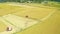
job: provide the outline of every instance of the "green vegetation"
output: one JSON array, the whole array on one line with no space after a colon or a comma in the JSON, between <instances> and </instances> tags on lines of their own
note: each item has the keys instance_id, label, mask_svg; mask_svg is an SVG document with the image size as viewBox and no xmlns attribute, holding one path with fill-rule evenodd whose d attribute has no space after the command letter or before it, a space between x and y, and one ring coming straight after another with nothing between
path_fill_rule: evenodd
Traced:
<instances>
[{"instance_id":1,"label":"green vegetation","mask_svg":"<svg viewBox=\"0 0 60 34\"><path fill-rule=\"evenodd\" d=\"M26 3L24 2L31 3L29 2L34 3L40 3L44 1L55 1L59 2L60 0L0 0L0 2L15 2Z\"/></svg>"}]
</instances>

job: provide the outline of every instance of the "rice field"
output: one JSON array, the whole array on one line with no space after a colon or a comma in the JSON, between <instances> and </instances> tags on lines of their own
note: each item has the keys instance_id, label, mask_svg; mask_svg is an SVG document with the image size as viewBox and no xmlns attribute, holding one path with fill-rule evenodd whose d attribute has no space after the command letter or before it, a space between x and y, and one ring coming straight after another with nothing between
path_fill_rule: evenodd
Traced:
<instances>
[{"instance_id":1,"label":"rice field","mask_svg":"<svg viewBox=\"0 0 60 34\"><path fill-rule=\"evenodd\" d=\"M16 32L13 30L13 32L10 32L10 34L12 34L13 33L13 34L60 34L60 27L59 26L60 26L59 24L60 24L60 21L59 20L60 20L60 10L57 8L56 7L47 7L47 6L43 6L41 5L42 7L37 7L37 6L35 6L35 5L39 5L39 4L36 4L32 6L27 4L25 5L25 4L24 5L21 5L21 4L14 4L14 3L12 4L11 3L3 3L3 4L0 4L0 17L2 17L3 16L3 18L0 18L0 32L3 32L6 31L6 28L7 26L10 26L8 25L9 24L9 22L12 23L14 26L13 27L15 28L16 25L17 27L23 27L24 30ZM24 29L24 24L19 23L19 22L25 23L25 20L26 20L26 16L28 16L28 21L29 19L32 19L32 22L30 22L30 24L36 23L35 22L38 23L32 26L25 29ZM6 24L5 24L5 22L2 21L1 19L6 19L8 21L8 23L6 22ZM9 33L7 33L5 32L6 34L9 34ZM9 16L9 14L12 14ZM10 6L9 4L11 4ZM15 14L16 16L14 16ZM37 20L38 22L36 22ZM36 20L36 21L33 20ZM17 24L18 21L18 24ZM17 17L17 16L19 16ZM20 17L18 18L18 17ZM14 23L16 23L14 24ZM6 25L6 24L8 24ZM1 27L1 26L3 26ZM0 33L0 34L2 34ZM5 34L3 33L3 34ZM14 6L13 6L14 5ZM19 5L19 6L18 6ZM28 6L28 7L27 6ZM20 19L21 19L21 20ZM29 23L29 22L28 22ZM11 25L11 24L10 25ZM18 24L19 24L19 25ZM13 32L14 32L14 33Z\"/></svg>"}]
</instances>

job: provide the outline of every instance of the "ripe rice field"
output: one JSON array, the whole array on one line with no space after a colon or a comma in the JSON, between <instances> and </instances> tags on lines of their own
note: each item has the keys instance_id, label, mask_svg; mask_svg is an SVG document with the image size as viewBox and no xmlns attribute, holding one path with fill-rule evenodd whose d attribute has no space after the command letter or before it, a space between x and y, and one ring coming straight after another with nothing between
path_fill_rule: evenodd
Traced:
<instances>
[{"instance_id":1,"label":"ripe rice field","mask_svg":"<svg viewBox=\"0 0 60 34\"><path fill-rule=\"evenodd\" d=\"M14 31L15 33L12 32L12 33L7 33L7 34L12 34L13 33L13 34L60 34L60 27L59 26L60 26L60 11L59 8L56 7L47 7L47 6L43 6L43 5L41 5L42 7L36 7L34 5L32 5L31 6L27 4L27 5L24 4L23 6L22 4L14 4L14 3L11 4L11 3L3 3L3 4L0 4L0 17L3 17L3 18L0 18L0 32L2 32L4 34L5 32L4 31L6 31L6 28L10 25L8 23L10 22L14 24L15 23L15 26L13 26L15 28L15 26L19 27L19 25L16 24L17 22L19 22L18 18L16 18L16 20L13 20L13 19L18 16L18 17L22 17L20 21L24 21L25 22L26 19L25 20L26 16L28 16L28 21L29 19L33 20L32 22L30 22L30 24L33 24L33 22L38 21L37 24L31 26L25 29L24 29L24 27L23 28L24 30L16 32ZM1 19L4 19L5 18L5 19L9 19L9 20L6 21L10 21L7 23L7 25ZM3 17L3 16L8 15L7 17ZM9 15L8 14L11 14L11 16L9 17ZM12 18L13 15L14 17ZM36 5L38 5L37 3ZM14 16L15 14L16 16ZM11 18L11 20L9 18ZM23 20L22 18L24 18ZM34 21L34 20L36 20ZM13 22L13 21L15 21ZM13 20L13 21L12 21ZM17 20L18 20L18 21ZM16 22L16 23L15 22ZM29 22L28 22L29 23ZM21 24L21 23L20 23ZM8 25L8 26L7 25ZM20 25L21 26L21 25ZM23 25L22 25L23 26ZM1 33L0 34L1 34Z\"/></svg>"}]
</instances>

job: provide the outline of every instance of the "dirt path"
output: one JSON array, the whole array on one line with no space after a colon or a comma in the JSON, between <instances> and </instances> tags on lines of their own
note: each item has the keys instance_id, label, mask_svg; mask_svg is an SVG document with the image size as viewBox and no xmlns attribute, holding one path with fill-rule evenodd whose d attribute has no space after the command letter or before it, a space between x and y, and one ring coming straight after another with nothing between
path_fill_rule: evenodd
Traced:
<instances>
[{"instance_id":1,"label":"dirt path","mask_svg":"<svg viewBox=\"0 0 60 34\"><path fill-rule=\"evenodd\" d=\"M27 8L38 8L36 7L31 6L20 4L7 4L10 5L15 6L19 6Z\"/></svg>"}]
</instances>

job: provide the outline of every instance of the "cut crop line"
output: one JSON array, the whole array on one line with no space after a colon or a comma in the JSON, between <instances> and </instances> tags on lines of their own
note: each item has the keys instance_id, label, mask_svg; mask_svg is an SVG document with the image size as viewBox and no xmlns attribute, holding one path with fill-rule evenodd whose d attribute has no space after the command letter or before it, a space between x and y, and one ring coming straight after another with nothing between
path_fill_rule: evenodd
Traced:
<instances>
[{"instance_id":1,"label":"cut crop line","mask_svg":"<svg viewBox=\"0 0 60 34\"><path fill-rule=\"evenodd\" d=\"M7 25L7 28L9 26L13 27L13 30L8 32L9 31L0 32L0 34L10 34L14 33L21 30L20 29L20 28L17 27L11 23L1 17L0 18L0 19L3 23Z\"/></svg>"},{"instance_id":2,"label":"cut crop line","mask_svg":"<svg viewBox=\"0 0 60 34\"><path fill-rule=\"evenodd\" d=\"M0 16L1 19L0 20L6 24L7 25L12 26L16 28L17 26L16 25L12 24L13 23L9 21L4 18L6 16L2 16L1 18ZM3 33L7 34L5 33L11 33L12 34L12 32L14 33L19 31L21 31L21 28L18 29L17 27L17 31L16 30L9 32L7 31L1 32L0 34ZM15 18L15 15L11 15L14 16ZM16 16L17 18L19 17L17 16ZM19 27L21 26L18 26L18 28ZM34 24L36 24L35 22ZM7 16L8 16L8 15L7 14ZM30 26L30 25L29 24L29 26ZM25 29L25 28L24 27L24 29ZM15 31L15 32L14 32L14 31Z\"/></svg>"},{"instance_id":3,"label":"cut crop line","mask_svg":"<svg viewBox=\"0 0 60 34\"><path fill-rule=\"evenodd\" d=\"M50 13L45 17L39 20L44 21L54 14L56 11L54 11Z\"/></svg>"},{"instance_id":4,"label":"cut crop line","mask_svg":"<svg viewBox=\"0 0 60 34\"><path fill-rule=\"evenodd\" d=\"M13 25L11 24L10 24L5 20L1 17L0 16L0 20L5 24L8 25L8 23L11 27Z\"/></svg>"}]
</instances>

